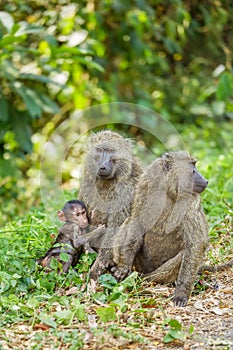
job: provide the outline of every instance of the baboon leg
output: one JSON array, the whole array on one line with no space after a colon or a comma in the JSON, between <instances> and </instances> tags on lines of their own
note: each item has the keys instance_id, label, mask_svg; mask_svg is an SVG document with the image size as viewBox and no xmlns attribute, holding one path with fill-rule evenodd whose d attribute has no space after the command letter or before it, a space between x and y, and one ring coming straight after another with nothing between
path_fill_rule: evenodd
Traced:
<instances>
[{"instance_id":1,"label":"baboon leg","mask_svg":"<svg viewBox=\"0 0 233 350\"><path fill-rule=\"evenodd\" d=\"M145 275L144 274L144 279L148 281L151 281L157 283L172 283L176 281L179 271L183 256L184 252L185 251L180 251L176 256L170 259L164 263L154 271Z\"/></svg>"},{"instance_id":2,"label":"baboon leg","mask_svg":"<svg viewBox=\"0 0 233 350\"><path fill-rule=\"evenodd\" d=\"M63 268L63 272L66 273L68 272L71 265L72 265L73 259L73 255L69 254L69 258L67 262L64 262L60 260L60 261L62 264Z\"/></svg>"}]
</instances>

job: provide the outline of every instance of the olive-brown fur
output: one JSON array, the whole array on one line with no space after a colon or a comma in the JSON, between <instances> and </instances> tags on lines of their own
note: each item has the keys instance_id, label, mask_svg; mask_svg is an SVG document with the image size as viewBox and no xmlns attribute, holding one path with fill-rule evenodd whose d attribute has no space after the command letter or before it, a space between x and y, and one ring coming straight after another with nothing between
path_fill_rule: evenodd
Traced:
<instances>
[{"instance_id":1,"label":"olive-brown fur","mask_svg":"<svg viewBox=\"0 0 233 350\"><path fill-rule=\"evenodd\" d=\"M92 248L99 250L98 257L91 270L91 277L95 277L102 273L101 258L102 250L106 255L108 251L109 256L108 260L111 261L112 244L114 235L127 217L130 215L132 202L136 185L140 174L142 173L142 169L138 162L132 155L132 142L119 134L110 130L105 130L94 134L89 137L84 167L84 172L80 187L80 191L79 198L83 200L86 204L92 225L97 226L101 224L106 226L106 232L102 239L95 243L99 245Z\"/></svg>"},{"instance_id":2,"label":"olive-brown fur","mask_svg":"<svg viewBox=\"0 0 233 350\"><path fill-rule=\"evenodd\" d=\"M203 191L208 183L197 171L195 167L195 160L186 152L181 151L167 153L153 162L144 172L141 176L136 191L131 214L121 227L114 239L114 255L113 260L116 265L112 270L116 278L123 279L134 269L155 282L158 283L177 282L173 298L176 306L183 306L187 304L197 272L202 263L208 242L208 228L205 216L203 212L199 193Z\"/></svg>"}]
</instances>

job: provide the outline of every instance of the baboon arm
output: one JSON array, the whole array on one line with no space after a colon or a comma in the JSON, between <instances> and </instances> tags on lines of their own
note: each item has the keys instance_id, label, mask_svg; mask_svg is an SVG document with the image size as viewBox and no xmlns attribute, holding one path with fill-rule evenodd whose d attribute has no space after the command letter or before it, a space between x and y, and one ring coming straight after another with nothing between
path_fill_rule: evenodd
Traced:
<instances>
[{"instance_id":1,"label":"baboon arm","mask_svg":"<svg viewBox=\"0 0 233 350\"><path fill-rule=\"evenodd\" d=\"M186 244L177 280L176 285L175 291L173 299L176 306L182 306L180 307L186 306L197 274L199 267L204 255L203 245L201 244L198 246L197 244L189 246Z\"/></svg>"},{"instance_id":2,"label":"baboon arm","mask_svg":"<svg viewBox=\"0 0 233 350\"><path fill-rule=\"evenodd\" d=\"M47 257L59 256L62 252L69 254L73 254L74 250L71 242L69 241L65 241L63 242L55 242L54 244L46 253L40 260L42 259L42 260ZM59 246L54 246L59 243L61 245Z\"/></svg>"},{"instance_id":3,"label":"baboon arm","mask_svg":"<svg viewBox=\"0 0 233 350\"><path fill-rule=\"evenodd\" d=\"M176 287L173 299L176 306L186 306L187 303L192 290L193 285L198 272L198 270L201 265L205 255L205 251L208 245L208 226L203 212L198 202L196 203L193 204L190 210L188 210L180 227L180 231L182 234L184 242L184 253L176 284ZM192 207L195 205L199 206L195 212L195 215L193 215L193 211L196 207Z\"/></svg>"},{"instance_id":4,"label":"baboon arm","mask_svg":"<svg viewBox=\"0 0 233 350\"><path fill-rule=\"evenodd\" d=\"M133 265L134 260L137 253L140 249L143 243L144 239L140 225L135 224L131 225L127 225L128 221L126 220L117 234L114 241L113 254L113 261L115 265L111 270L115 277L119 280L123 280L127 275L131 273Z\"/></svg>"},{"instance_id":5,"label":"baboon arm","mask_svg":"<svg viewBox=\"0 0 233 350\"><path fill-rule=\"evenodd\" d=\"M96 228L92 230L92 231L82 235L80 235L80 239L84 241L83 242L89 241L90 239L99 238L106 233L106 228L103 224L103 226L99 227Z\"/></svg>"},{"instance_id":6,"label":"baboon arm","mask_svg":"<svg viewBox=\"0 0 233 350\"><path fill-rule=\"evenodd\" d=\"M101 249L97 258L91 269L90 278L97 279L99 275L100 275L108 270L110 270L117 279L122 280L131 272L133 263L136 253L140 248L143 242L143 236L139 234L139 230L137 235L133 232L128 232L132 235L129 238L127 235L129 227L126 220L116 235L112 244L112 234L106 234L103 242L102 243Z\"/></svg>"},{"instance_id":7,"label":"baboon arm","mask_svg":"<svg viewBox=\"0 0 233 350\"><path fill-rule=\"evenodd\" d=\"M74 257L74 256L69 254L69 258L67 262L60 261L62 264L63 268L63 272L66 273L68 272L70 267L72 264Z\"/></svg>"},{"instance_id":8,"label":"baboon arm","mask_svg":"<svg viewBox=\"0 0 233 350\"><path fill-rule=\"evenodd\" d=\"M67 273L73 261L74 255L74 250L68 250L62 251L61 247L56 248L52 249L42 258L44 259L40 261L41 265L45 268L50 269L50 267L51 259L54 258L58 260L62 265L62 268L63 272ZM61 253L64 252L68 254L68 260L69 261L65 262L60 259L60 253Z\"/></svg>"}]
</instances>

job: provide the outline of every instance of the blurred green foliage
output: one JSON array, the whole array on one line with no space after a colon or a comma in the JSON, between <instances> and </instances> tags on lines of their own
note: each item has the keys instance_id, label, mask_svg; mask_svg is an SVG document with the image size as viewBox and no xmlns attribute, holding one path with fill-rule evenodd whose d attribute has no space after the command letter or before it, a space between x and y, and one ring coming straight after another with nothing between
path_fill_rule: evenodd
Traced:
<instances>
[{"instance_id":1,"label":"blurred green foliage","mask_svg":"<svg viewBox=\"0 0 233 350\"><path fill-rule=\"evenodd\" d=\"M232 40L232 20L233 4L229 1L188 1L136 0L132 1L84 0L62 0L54 1L34 0L29 2L25 0L2 0L0 6L0 193L2 208L0 219L5 220L36 203L40 199L38 174L40 167L40 158L46 140L62 121L69 117L71 113L97 104L122 101L133 103L149 107L165 116L180 131L193 123L204 129L208 126L215 134L221 127L218 123L227 122L232 130L233 109ZM136 127L130 129L131 137L140 137L143 132ZM79 126L81 132L89 123L88 118L84 118ZM156 128L156 123L147 116L151 130ZM151 134L145 135L145 141L152 145ZM117 117L110 116L109 125L117 121ZM216 147L221 148L222 138L216 137L219 142ZM125 132L130 131L124 126L118 126ZM218 124L215 130L214 123Z\"/></svg>"}]
</instances>

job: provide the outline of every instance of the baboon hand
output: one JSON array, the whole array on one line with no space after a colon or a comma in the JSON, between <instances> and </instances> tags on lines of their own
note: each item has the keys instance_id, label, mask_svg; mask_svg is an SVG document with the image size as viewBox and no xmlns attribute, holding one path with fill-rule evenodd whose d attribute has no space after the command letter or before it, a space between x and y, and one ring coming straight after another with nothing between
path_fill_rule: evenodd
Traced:
<instances>
[{"instance_id":1,"label":"baboon hand","mask_svg":"<svg viewBox=\"0 0 233 350\"><path fill-rule=\"evenodd\" d=\"M90 273L90 278L96 280L97 280L100 275L107 272L114 264L111 260L107 261L105 261L99 257L98 256L95 262L91 268Z\"/></svg>"},{"instance_id":2,"label":"baboon hand","mask_svg":"<svg viewBox=\"0 0 233 350\"><path fill-rule=\"evenodd\" d=\"M131 269L129 267L125 266L122 267L118 266L114 266L116 267L112 267L111 271L114 276L118 281L122 281L125 278L131 273Z\"/></svg>"},{"instance_id":3,"label":"baboon hand","mask_svg":"<svg viewBox=\"0 0 233 350\"><path fill-rule=\"evenodd\" d=\"M94 263L90 270L90 279L97 280L102 273L103 273L105 272L101 269L100 269L98 265Z\"/></svg>"},{"instance_id":4,"label":"baboon hand","mask_svg":"<svg viewBox=\"0 0 233 350\"><path fill-rule=\"evenodd\" d=\"M187 295L177 294L175 293L174 297L173 298L174 306L179 307L185 307L187 305L189 297Z\"/></svg>"}]
</instances>

